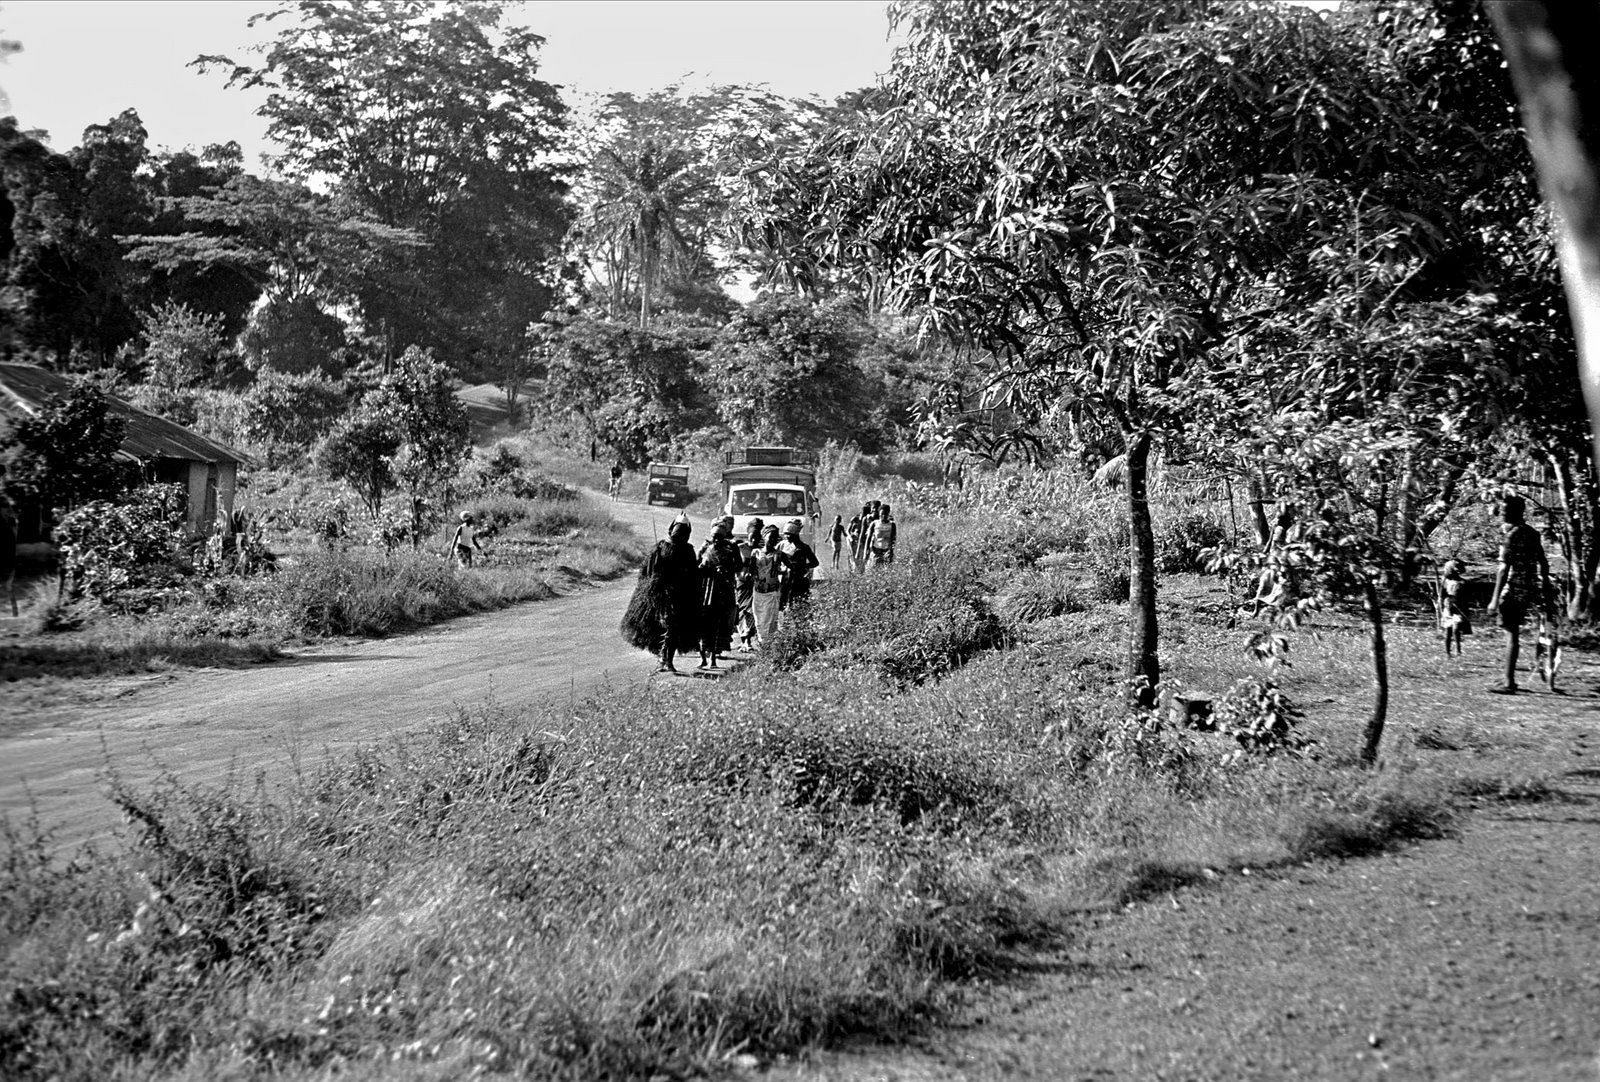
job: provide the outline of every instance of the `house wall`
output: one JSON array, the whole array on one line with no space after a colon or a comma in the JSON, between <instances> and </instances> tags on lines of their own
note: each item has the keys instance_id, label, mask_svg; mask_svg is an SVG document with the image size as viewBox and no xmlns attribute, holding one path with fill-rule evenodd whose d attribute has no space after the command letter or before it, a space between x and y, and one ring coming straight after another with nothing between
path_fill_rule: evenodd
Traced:
<instances>
[{"instance_id":1,"label":"house wall","mask_svg":"<svg viewBox=\"0 0 1600 1082\"><path fill-rule=\"evenodd\" d=\"M222 521L226 531L233 510L237 483L237 464L229 462L210 463L190 460L187 464L187 500L186 529L192 535L208 534L216 521Z\"/></svg>"}]
</instances>

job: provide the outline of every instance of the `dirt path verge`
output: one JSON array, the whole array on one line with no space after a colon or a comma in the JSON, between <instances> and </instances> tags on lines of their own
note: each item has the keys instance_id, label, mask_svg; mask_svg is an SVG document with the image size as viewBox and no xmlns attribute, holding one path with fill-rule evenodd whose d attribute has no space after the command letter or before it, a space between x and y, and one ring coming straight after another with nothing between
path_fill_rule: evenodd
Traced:
<instances>
[{"instance_id":1,"label":"dirt path verge","mask_svg":"<svg viewBox=\"0 0 1600 1082\"><path fill-rule=\"evenodd\" d=\"M957 1026L896 1050L866 1048L824 1056L772 1076L848 1082L975 1079L1150 1080L1213 1082L1387 1078L1496 1082L1593 1082L1600 1077L1600 668L1593 657L1567 681L1568 696L1533 693L1506 700L1481 692L1494 679L1493 649L1478 653L1450 676L1466 706L1448 721L1460 731L1500 736L1500 740L1414 752L1421 760L1509 776L1545 779L1549 790L1534 800L1483 799L1464 817L1459 836L1376 857L1232 874L1117 911L1083 914L1063 950L1026 958L1018 973L974 993Z\"/></svg>"},{"instance_id":2,"label":"dirt path verge","mask_svg":"<svg viewBox=\"0 0 1600 1082\"><path fill-rule=\"evenodd\" d=\"M629 577L555 599L457 619L415 633L378 640L345 640L297 650L285 660L242 670L184 670L156 677L94 680L100 698L51 706L8 721L0 746L0 813L17 822L34 809L63 846L107 834L119 823L117 810L106 800L102 778L108 766L129 781L143 781L168 771L188 780L220 780L229 769L251 774L329 749L376 741L489 698L510 707L566 706L606 684L642 682L652 671L649 657L623 643L616 629L634 582ZM675 511L608 499L592 492L585 496L647 537L662 534Z\"/></svg>"}]
</instances>

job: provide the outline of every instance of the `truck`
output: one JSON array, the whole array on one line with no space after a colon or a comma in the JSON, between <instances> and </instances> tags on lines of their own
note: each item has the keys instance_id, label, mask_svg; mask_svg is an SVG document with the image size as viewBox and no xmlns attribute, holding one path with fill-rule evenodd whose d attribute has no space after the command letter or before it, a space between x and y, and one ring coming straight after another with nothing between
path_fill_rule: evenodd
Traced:
<instances>
[{"instance_id":1,"label":"truck","mask_svg":"<svg viewBox=\"0 0 1600 1082\"><path fill-rule=\"evenodd\" d=\"M656 463L652 462L649 467L646 496L647 505L663 504L667 506L681 507L688 503L690 496L688 483L689 469L688 465Z\"/></svg>"},{"instance_id":2,"label":"truck","mask_svg":"<svg viewBox=\"0 0 1600 1082\"><path fill-rule=\"evenodd\" d=\"M781 531L790 520L799 519L802 524L802 537L814 547L819 531L821 509L816 497L817 454L813 451L789 447L746 447L725 452L725 464L722 475L722 514L734 518L734 536L743 537L752 518L760 518L765 525L776 525Z\"/></svg>"}]
</instances>

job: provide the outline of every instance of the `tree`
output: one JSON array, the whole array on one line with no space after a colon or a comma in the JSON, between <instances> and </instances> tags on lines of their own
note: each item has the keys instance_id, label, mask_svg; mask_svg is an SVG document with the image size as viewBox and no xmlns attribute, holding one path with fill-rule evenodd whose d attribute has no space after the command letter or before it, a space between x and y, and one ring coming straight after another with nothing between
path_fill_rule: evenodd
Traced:
<instances>
[{"instance_id":1,"label":"tree","mask_svg":"<svg viewBox=\"0 0 1600 1082\"><path fill-rule=\"evenodd\" d=\"M340 420L346 411L347 395L344 387L319 374L297 375L268 369L258 373L255 382L244 394L241 428L248 438L266 446L270 458L301 454ZM355 452L347 446L332 457L349 460ZM355 442L364 444L372 442L364 439ZM392 449L381 454L393 454Z\"/></svg>"},{"instance_id":2,"label":"tree","mask_svg":"<svg viewBox=\"0 0 1600 1082\"><path fill-rule=\"evenodd\" d=\"M242 339L246 356L255 366L294 372L335 369L345 340L344 322L331 314L331 309L355 303L385 260L423 243L415 232L390 227L359 213L345 201L314 193L303 185L239 175L203 194L174 198L170 205L182 214L185 233L123 237L131 259L170 274L190 269L231 273L267 297L254 313Z\"/></svg>"},{"instance_id":3,"label":"tree","mask_svg":"<svg viewBox=\"0 0 1600 1082\"><path fill-rule=\"evenodd\" d=\"M1571 317L1582 363L1582 381L1596 452L1590 463L1600 456L1600 208L1600 139L1596 133L1600 120L1600 77L1582 57L1600 29L1600 16L1588 5L1551 4L1545 0L1490 0L1485 6L1499 34L1526 121L1528 142L1537 164L1541 188L1566 225L1557 238Z\"/></svg>"},{"instance_id":4,"label":"tree","mask_svg":"<svg viewBox=\"0 0 1600 1082\"><path fill-rule=\"evenodd\" d=\"M641 99L629 94L612 94L597 123L600 134L577 192L583 211L578 225L580 257L602 289L608 315L615 320L624 317L630 293L639 326L646 327L668 281L710 277L712 264L708 247L712 222L719 208L710 153L703 140L706 111L699 107L701 99L683 98L674 87Z\"/></svg>"},{"instance_id":5,"label":"tree","mask_svg":"<svg viewBox=\"0 0 1600 1082\"><path fill-rule=\"evenodd\" d=\"M819 446L830 440L881 449L873 426L883 422L882 410L893 410L896 397L881 373L870 375L862 366L863 359L878 353L878 335L860 314L841 302L819 303L789 294L758 297L735 315L718 333L706 367L706 380L723 421L739 435L757 441ZM902 395L898 403L904 410L911 403Z\"/></svg>"},{"instance_id":6,"label":"tree","mask_svg":"<svg viewBox=\"0 0 1600 1082\"><path fill-rule=\"evenodd\" d=\"M145 313L142 318L145 345L142 356L145 383L169 391L193 388L203 384L216 374L228 347L221 315L209 316L195 311L180 303L168 302Z\"/></svg>"},{"instance_id":7,"label":"tree","mask_svg":"<svg viewBox=\"0 0 1600 1082\"><path fill-rule=\"evenodd\" d=\"M413 540L421 536L422 500L436 505L447 505L452 483L471 454L469 425L465 408L455 394L450 370L425 350L411 346L399 360L374 395L380 408L393 418L402 445L390 461L396 477L412 498Z\"/></svg>"},{"instance_id":8,"label":"tree","mask_svg":"<svg viewBox=\"0 0 1600 1082\"><path fill-rule=\"evenodd\" d=\"M414 231L428 246L391 254L362 283L359 306L369 327L397 345L433 346L456 366L476 367L480 357L519 347L524 328L551 306L551 264L566 226L564 170L556 163L566 112L555 87L537 77L541 36L503 25L500 3L436 5L417 0L300 1L252 21L289 16L259 66L241 65L222 57L201 57L197 65L226 67L230 86L266 86L272 91L260 113L269 121L268 136L282 148L276 164L294 178L323 178L358 211L388 226Z\"/></svg>"},{"instance_id":9,"label":"tree","mask_svg":"<svg viewBox=\"0 0 1600 1082\"><path fill-rule=\"evenodd\" d=\"M78 380L65 396L52 399L34 415L16 421L2 450L7 460L6 479L12 498L28 499L60 513L91 500L112 500L127 489L137 474L119 455L127 424L110 410L106 394L87 380Z\"/></svg>"},{"instance_id":10,"label":"tree","mask_svg":"<svg viewBox=\"0 0 1600 1082\"><path fill-rule=\"evenodd\" d=\"M531 348L545 362L547 403L553 408L574 414L585 424L591 437L605 441L630 468L644 465L652 448L663 447L674 434L702 427L715 416L700 379L713 330L688 322L662 323L649 328L582 315L551 319L530 329Z\"/></svg>"},{"instance_id":11,"label":"tree","mask_svg":"<svg viewBox=\"0 0 1600 1082\"><path fill-rule=\"evenodd\" d=\"M889 81L890 106L834 134L779 176L758 225L781 234L788 275L802 284L843 275L902 310L921 312L932 329L992 355L986 405L1034 419L1069 411L1093 415L1120 434L1126 465L1131 591L1127 676L1148 702L1159 679L1154 542L1145 478L1152 447L1188 421L1192 385L1229 364L1268 311L1331 287L1316 253L1350 215L1354 196L1342 183L1358 169L1394 176L1407 170L1403 140L1391 140L1387 73L1374 67L1362 42L1301 8L1187 3L1096 5L951 3L900 8L908 39ZM1410 210L1380 203L1368 224L1385 231Z\"/></svg>"},{"instance_id":12,"label":"tree","mask_svg":"<svg viewBox=\"0 0 1600 1082\"><path fill-rule=\"evenodd\" d=\"M384 410L369 408L364 401L358 409L340 420L315 452L316 464L329 478L346 482L354 489L369 513L375 518L381 513L384 499L395 483L391 462L400 449L401 439L392 419Z\"/></svg>"},{"instance_id":13,"label":"tree","mask_svg":"<svg viewBox=\"0 0 1600 1082\"><path fill-rule=\"evenodd\" d=\"M22 344L65 362L76 353L95 364L103 364L138 331L135 312L142 271L127 264L115 237L140 230L149 219L152 208L143 171L147 158L144 129L136 113L129 109L105 124L87 127L80 146L62 155L47 149L34 133L21 131L13 118L0 119L0 164L10 216L6 282L15 326Z\"/></svg>"}]
</instances>

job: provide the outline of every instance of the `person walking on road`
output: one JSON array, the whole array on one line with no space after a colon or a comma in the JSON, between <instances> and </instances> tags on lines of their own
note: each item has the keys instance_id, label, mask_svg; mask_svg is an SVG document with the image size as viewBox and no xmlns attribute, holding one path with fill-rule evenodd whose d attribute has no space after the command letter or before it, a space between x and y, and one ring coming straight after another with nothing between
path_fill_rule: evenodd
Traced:
<instances>
[{"instance_id":1,"label":"person walking on road","mask_svg":"<svg viewBox=\"0 0 1600 1082\"><path fill-rule=\"evenodd\" d=\"M674 663L676 653L697 648L699 643L699 615L701 604L701 582L695 553L689 542L691 526L686 516L680 513L667 528L668 539L659 541L646 560L620 629L624 639L632 645L659 655L658 672L678 672Z\"/></svg>"},{"instance_id":2,"label":"person walking on road","mask_svg":"<svg viewBox=\"0 0 1600 1082\"><path fill-rule=\"evenodd\" d=\"M880 507L877 518L868 534L868 546L873 566L883 566L893 563L897 539L897 527L892 518L890 507L885 504Z\"/></svg>"},{"instance_id":3,"label":"person walking on road","mask_svg":"<svg viewBox=\"0 0 1600 1082\"><path fill-rule=\"evenodd\" d=\"M831 566L833 570L838 570L840 566L842 548L848 532L840 515L836 515L835 521L828 531L828 538L831 550Z\"/></svg>"},{"instance_id":4,"label":"person walking on road","mask_svg":"<svg viewBox=\"0 0 1600 1082\"><path fill-rule=\"evenodd\" d=\"M779 532L777 526L767 526L764 531L762 547L752 554L752 613L756 630L755 635L758 646L764 648L770 643L777 630L781 603L782 583L788 559L779 548Z\"/></svg>"},{"instance_id":5,"label":"person walking on road","mask_svg":"<svg viewBox=\"0 0 1600 1082\"><path fill-rule=\"evenodd\" d=\"M1495 694L1513 694L1517 693L1516 669L1520 652L1520 629L1531 614L1535 619L1553 598L1547 559L1539 532L1525 522L1525 501L1520 495L1506 494L1502 501L1502 543L1493 591L1487 610L1490 615L1498 614L1500 627L1506 632L1506 650L1503 682L1488 689Z\"/></svg>"},{"instance_id":6,"label":"person walking on road","mask_svg":"<svg viewBox=\"0 0 1600 1082\"><path fill-rule=\"evenodd\" d=\"M813 569L821 564L813 549L802 538L803 524L800 519L792 519L786 526L781 550L787 558L786 569L780 601L780 608L786 609L795 603L809 599Z\"/></svg>"},{"instance_id":7,"label":"person walking on road","mask_svg":"<svg viewBox=\"0 0 1600 1082\"><path fill-rule=\"evenodd\" d=\"M732 520L725 518L714 524L710 537L699 552L699 567L702 587L700 637L701 668L718 669L719 656L730 652L733 628L737 613L737 589L735 579L739 569L740 559L732 537Z\"/></svg>"}]
</instances>

